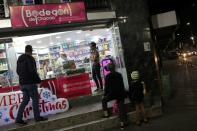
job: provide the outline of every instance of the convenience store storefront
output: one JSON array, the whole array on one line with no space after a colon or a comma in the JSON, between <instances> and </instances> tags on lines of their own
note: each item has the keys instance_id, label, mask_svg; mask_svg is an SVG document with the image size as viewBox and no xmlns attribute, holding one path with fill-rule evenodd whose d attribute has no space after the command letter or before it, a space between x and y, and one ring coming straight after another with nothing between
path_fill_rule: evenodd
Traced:
<instances>
[{"instance_id":1,"label":"convenience store storefront","mask_svg":"<svg viewBox=\"0 0 197 131\"><path fill-rule=\"evenodd\" d=\"M21 17L22 21L18 21L12 20L13 33L14 31L20 29L25 29L21 33L9 38L11 41L1 41L0 46L1 53L0 54L0 84L1 82L0 95L1 102L0 109L4 106L10 106L19 103L20 105L21 93L19 93L20 88L18 82L18 77L16 71L16 63L17 59L24 51L26 45L33 45L33 56L37 63L38 72L42 80L40 87L41 93L42 95L42 88L47 88L49 93L44 93L42 100L49 96L56 96L56 99L63 99L62 102L61 111L57 109L59 112L68 110L68 100L74 98L94 94L95 86L91 76L90 48L89 43L93 41L96 42L100 55L102 69L101 70L103 79L108 72L104 69L110 59L114 59L117 65L117 70L123 74L125 87L128 89L128 83L126 70L124 64L123 53L118 26L112 23L114 18L107 18L110 13L100 13L99 15L95 13L90 14L86 14L84 6L82 2L75 2L77 3L63 4L37 5L37 7L31 6L14 7L13 10L20 10L24 13L27 13L25 18ZM34 34L40 34L38 35L32 35L33 33L27 30L27 28L31 29L36 28L38 25L43 27L46 25L50 25L54 26L53 30L47 32L47 29L39 30L34 30ZM61 54L66 54L67 58L67 63L60 68L56 63L61 56ZM18 102L15 97L16 96L9 95L15 92L20 95ZM73 25L67 28L65 27L58 27L66 22L66 25ZM48 70L44 72L44 67L45 63L48 63ZM11 9L11 20L14 16ZM50 22L43 22L43 20L47 20ZM66 16L68 17L61 17L58 15ZM44 17L47 16L56 16L54 17ZM103 22L104 19L109 22ZM27 34L23 35L26 30ZM28 16L30 21L27 20ZM51 9L51 15L49 12ZM55 28L57 25L57 30ZM5 38L0 38L5 40ZM18 14L15 14L16 17ZM57 9L57 11L53 10ZM47 92L47 90L43 91ZM9 96L11 97L4 97ZM6 102L11 101L13 102Z\"/></svg>"}]
</instances>

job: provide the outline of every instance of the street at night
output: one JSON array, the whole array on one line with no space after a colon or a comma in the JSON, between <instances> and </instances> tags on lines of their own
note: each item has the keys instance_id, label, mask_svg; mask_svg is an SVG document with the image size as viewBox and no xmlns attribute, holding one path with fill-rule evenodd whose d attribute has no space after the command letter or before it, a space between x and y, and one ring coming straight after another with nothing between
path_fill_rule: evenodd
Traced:
<instances>
[{"instance_id":1,"label":"street at night","mask_svg":"<svg viewBox=\"0 0 197 131\"><path fill-rule=\"evenodd\" d=\"M0 0L0 130L5 131L116 131L120 130L131 131L197 131L197 0Z\"/></svg>"},{"instance_id":2,"label":"street at night","mask_svg":"<svg viewBox=\"0 0 197 131\"><path fill-rule=\"evenodd\" d=\"M179 64L179 60L168 60L164 61L164 67L165 73L169 73L171 78L171 86L173 91L173 95L171 99L167 102L164 103L163 114L163 116L158 118L151 119L149 124L144 124L144 123L140 126L135 125L135 123L131 123L125 130L126 131L196 131L197 127L197 123L196 125L197 119L197 56L191 56L190 58L192 61L193 67L189 65L184 64L182 65ZM109 130L105 130L108 131L116 131L120 130L117 128L116 128Z\"/></svg>"}]
</instances>

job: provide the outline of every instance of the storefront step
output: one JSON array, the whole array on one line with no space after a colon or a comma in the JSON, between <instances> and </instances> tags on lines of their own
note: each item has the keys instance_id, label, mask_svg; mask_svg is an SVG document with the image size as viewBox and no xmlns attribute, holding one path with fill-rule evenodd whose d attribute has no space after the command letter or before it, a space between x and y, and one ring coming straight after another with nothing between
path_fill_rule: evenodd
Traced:
<instances>
[{"instance_id":1,"label":"storefront step","mask_svg":"<svg viewBox=\"0 0 197 131\"><path fill-rule=\"evenodd\" d=\"M99 103L89 104L85 106L77 107L73 107L66 112L48 116L49 120L47 121L36 123L32 120L27 122L30 123L26 126L22 127L20 127L14 124L7 126L2 127L3 130L8 131L6 130L13 131L51 131L60 128L68 127L74 125L80 124L84 122L89 122L100 118L102 113L101 110L101 106L100 101Z\"/></svg>"},{"instance_id":2,"label":"storefront step","mask_svg":"<svg viewBox=\"0 0 197 131\"><path fill-rule=\"evenodd\" d=\"M11 131L46 131L58 129L80 124L85 123L87 123L95 120L99 120L102 116L103 110L102 112L101 104L99 101L98 103L94 103L92 104L86 103L86 105L77 107L73 106L73 107L69 109L69 111L62 113L49 116L49 120L45 122L36 123L32 120L27 123L30 123L26 126L20 128L14 124L13 124L9 126L5 126L1 129L3 129ZM113 102L111 102L107 105L112 106ZM127 104L129 108L131 106ZM130 109L127 111L131 111L131 109L127 108ZM128 101L127 102L128 104Z\"/></svg>"},{"instance_id":3,"label":"storefront step","mask_svg":"<svg viewBox=\"0 0 197 131\"><path fill-rule=\"evenodd\" d=\"M119 118L117 116L113 116L109 118L105 118L93 121L86 123L80 124L75 126L67 127L69 128L64 128L56 130L54 131L100 131L116 127L120 126L119 125ZM157 105L151 108L148 108L146 109L148 113L148 116L151 118L157 117L162 115L161 106L162 105ZM128 115L129 120L132 122L134 122L136 114L136 112L129 112Z\"/></svg>"},{"instance_id":4,"label":"storefront step","mask_svg":"<svg viewBox=\"0 0 197 131\"><path fill-rule=\"evenodd\" d=\"M102 92L92 95L88 96L84 96L75 98L69 99L69 105L72 109L72 107L77 107L84 106L88 104L93 104L101 101L103 94Z\"/></svg>"},{"instance_id":5,"label":"storefront step","mask_svg":"<svg viewBox=\"0 0 197 131\"><path fill-rule=\"evenodd\" d=\"M4 130L9 131L51 131L59 129L62 130L69 131L73 130L80 131L90 130L94 131L109 128L118 124L118 118L115 116L113 116L108 119L101 119L102 113L101 104L99 103L93 103L95 104L90 104L86 106L80 107L75 107L71 108L68 112L58 114L49 116L49 120L44 122L36 123L30 120L28 125L23 127L19 127L14 124L6 127L1 127L2 131ZM160 107L161 107L158 103L157 106L148 109L148 111L151 117L161 115L161 111ZM129 117L130 117L132 121L135 113L131 112L130 114L129 112ZM127 108L131 106L127 104ZM130 112L131 110L132 109L127 110Z\"/></svg>"}]
</instances>

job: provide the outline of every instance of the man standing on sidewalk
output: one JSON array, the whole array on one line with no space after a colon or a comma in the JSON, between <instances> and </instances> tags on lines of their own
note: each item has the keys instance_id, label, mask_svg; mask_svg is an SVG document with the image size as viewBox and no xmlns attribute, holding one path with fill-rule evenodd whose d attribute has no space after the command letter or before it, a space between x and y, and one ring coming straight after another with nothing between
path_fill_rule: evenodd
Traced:
<instances>
[{"instance_id":1,"label":"man standing on sidewalk","mask_svg":"<svg viewBox=\"0 0 197 131\"><path fill-rule=\"evenodd\" d=\"M38 85L41 81L41 80L37 72L36 64L35 60L32 56L32 47L31 45L27 45L25 48L25 54L23 54L18 58L17 65L17 73L19 76L19 81L21 88L22 93L23 91L23 100L19 108L15 123L21 125L25 125L28 123L24 121L23 120L23 113L26 106L29 102L31 97L32 101L32 103L34 115L35 122L48 120L49 119L40 116L39 105L39 97L37 83Z\"/></svg>"}]
</instances>

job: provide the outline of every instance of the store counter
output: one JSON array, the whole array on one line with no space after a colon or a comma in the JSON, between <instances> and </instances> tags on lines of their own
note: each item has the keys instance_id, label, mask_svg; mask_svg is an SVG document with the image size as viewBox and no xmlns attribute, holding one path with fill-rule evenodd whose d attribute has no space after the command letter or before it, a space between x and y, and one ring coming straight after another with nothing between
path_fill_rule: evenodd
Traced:
<instances>
[{"instance_id":1,"label":"store counter","mask_svg":"<svg viewBox=\"0 0 197 131\"><path fill-rule=\"evenodd\" d=\"M55 78L44 80L42 81L41 86L42 87L50 89L53 93L54 94L58 96L56 97L63 98L72 98L82 96L91 95L91 88L89 74L87 73L83 73L81 74L77 74L70 76L60 76Z\"/></svg>"},{"instance_id":2,"label":"store counter","mask_svg":"<svg viewBox=\"0 0 197 131\"><path fill-rule=\"evenodd\" d=\"M82 74L78 74L67 76L65 75L54 78L43 80L42 81L40 87L45 88L47 88L52 91L52 93L58 97L59 98L68 98L68 99L77 97L82 96L90 95L92 94L90 81L89 74L87 73L80 73ZM16 91L20 90L20 87L18 86L11 86L13 87L0 88L0 93L6 93L14 91Z\"/></svg>"}]
</instances>

